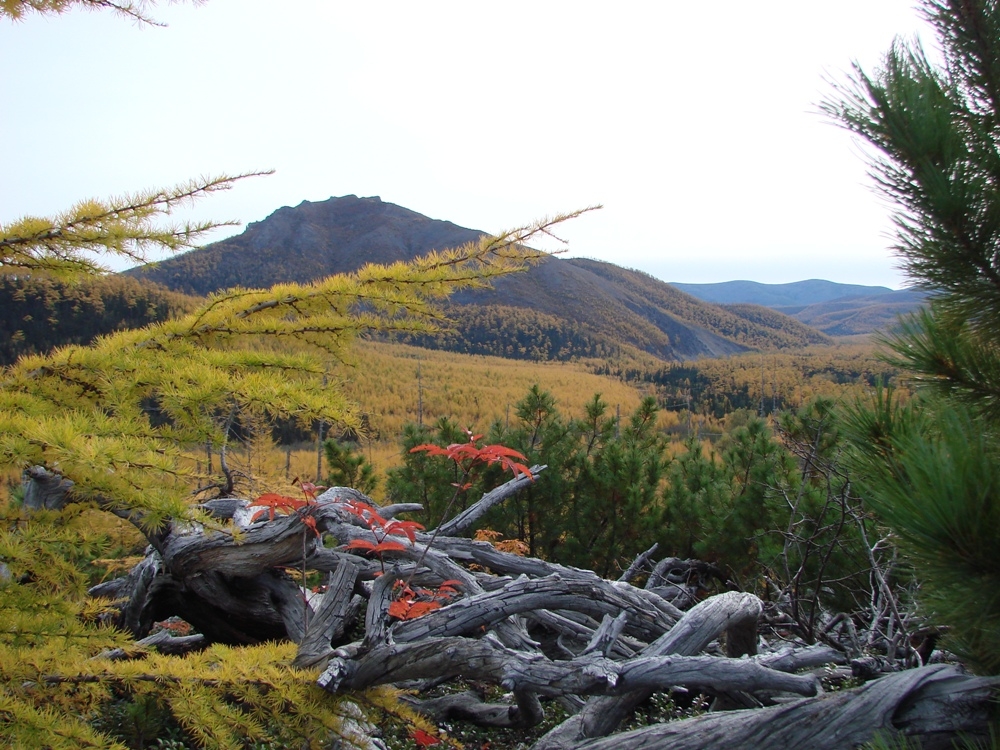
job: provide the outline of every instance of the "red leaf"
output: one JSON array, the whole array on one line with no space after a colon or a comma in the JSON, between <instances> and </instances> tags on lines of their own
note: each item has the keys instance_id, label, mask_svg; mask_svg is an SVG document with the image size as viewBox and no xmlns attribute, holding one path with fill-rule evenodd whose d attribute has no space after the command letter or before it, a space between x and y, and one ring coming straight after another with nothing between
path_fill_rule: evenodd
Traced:
<instances>
[{"instance_id":1,"label":"red leaf","mask_svg":"<svg viewBox=\"0 0 1000 750\"><path fill-rule=\"evenodd\" d=\"M411 543L415 543L415 532L418 530L424 530L423 526L416 522L408 521L392 520L385 526L385 530L388 534L401 536L405 536L409 539Z\"/></svg>"},{"instance_id":2,"label":"red leaf","mask_svg":"<svg viewBox=\"0 0 1000 750\"><path fill-rule=\"evenodd\" d=\"M470 440L465 443L458 443L452 444L443 449L439 446L431 444L424 444L414 448L409 452L425 451L430 455L443 455L460 464L465 461L490 464L501 463L503 469L511 471L515 477L525 476L533 480L533 476L526 464L515 460L527 461L526 456L518 451L500 444L487 445L481 448L474 444L483 437L473 434L467 430Z\"/></svg>"},{"instance_id":3,"label":"red leaf","mask_svg":"<svg viewBox=\"0 0 1000 750\"><path fill-rule=\"evenodd\" d=\"M463 459L470 459L474 461L479 458L480 452L476 446L470 443L454 444L448 446L447 455L458 463Z\"/></svg>"},{"instance_id":4,"label":"red leaf","mask_svg":"<svg viewBox=\"0 0 1000 750\"><path fill-rule=\"evenodd\" d=\"M366 523L372 529L378 526L383 528L387 522L376 511L374 507L364 502L352 500L348 500L344 505L345 510L356 516Z\"/></svg>"},{"instance_id":5,"label":"red leaf","mask_svg":"<svg viewBox=\"0 0 1000 750\"><path fill-rule=\"evenodd\" d=\"M300 489L307 498L312 500L316 500L317 495L326 490L327 488L318 486L310 482L301 482Z\"/></svg>"},{"instance_id":6,"label":"red leaf","mask_svg":"<svg viewBox=\"0 0 1000 750\"><path fill-rule=\"evenodd\" d=\"M417 601L408 597L404 597L391 602L388 611L389 616L401 620L411 620L426 614L442 606L440 602L436 601Z\"/></svg>"},{"instance_id":7,"label":"red leaf","mask_svg":"<svg viewBox=\"0 0 1000 750\"><path fill-rule=\"evenodd\" d=\"M275 510L287 514L297 510L307 505L307 502L275 493L265 493L257 498L253 504L259 506L264 506L269 512L269 520L274 520ZM264 511L260 510L252 517L251 522L255 521Z\"/></svg>"},{"instance_id":8,"label":"red leaf","mask_svg":"<svg viewBox=\"0 0 1000 750\"><path fill-rule=\"evenodd\" d=\"M411 599L415 596L415 592L407 585L402 581L396 581L394 585L398 590L396 596L400 599Z\"/></svg>"},{"instance_id":9,"label":"red leaf","mask_svg":"<svg viewBox=\"0 0 1000 750\"><path fill-rule=\"evenodd\" d=\"M359 549L369 552L375 550L376 546L373 542L367 540L357 539L353 539L345 546L345 550Z\"/></svg>"},{"instance_id":10,"label":"red leaf","mask_svg":"<svg viewBox=\"0 0 1000 750\"><path fill-rule=\"evenodd\" d=\"M389 616L398 619L403 620L407 619L407 614L411 606L412 602L404 600L398 600L390 603L388 610Z\"/></svg>"},{"instance_id":11,"label":"red leaf","mask_svg":"<svg viewBox=\"0 0 1000 750\"><path fill-rule=\"evenodd\" d=\"M415 742L419 747L424 748L439 744L442 742L440 739L422 730L416 729L411 736Z\"/></svg>"},{"instance_id":12,"label":"red leaf","mask_svg":"<svg viewBox=\"0 0 1000 750\"><path fill-rule=\"evenodd\" d=\"M518 458L523 460L527 460L525 455L514 449L498 444L482 447L481 452L484 457L491 458L507 457Z\"/></svg>"},{"instance_id":13,"label":"red leaf","mask_svg":"<svg viewBox=\"0 0 1000 750\"><path fill-rule=\"evenodd\" d=\"M446 582L439 586L435 594L434 593L435 598L450 598L459 593L458 589Z\"/></svg>"},{"instance_id":14,"label":"red leaf","mask_svg":"<svg viewBox=\"0 0 1000 750\"><path fill-rule=\"evenodd\" d=\"M312 530L315 536L319 537L321 536L317 526L315 518L310 515L306 514L302 516L302 520L305 525Z\"/></svg>"},{"instance_id":15,"label":"red leaf","mask_svg":"<svg viewBox=\"0 0 1000 750\"><path fill-rule=\"evenodd\" d=\"M528 467L524 464L512 462L504 462L504 468L509 468L515 476L515 478L519 475L523 475L532 480L534 480L534 476Z\"/></svg>"},{"instance_id":16,"label":"red leaf","mask_svg":"<svg viewBox=\"0 0 1000 750\"><path fill-rule=\"evenodd\" d=\"M378 554L391 551L406 551L406 547L398 542L390 541L383 541L372 548Z\"/></svg>"}]
</instances>

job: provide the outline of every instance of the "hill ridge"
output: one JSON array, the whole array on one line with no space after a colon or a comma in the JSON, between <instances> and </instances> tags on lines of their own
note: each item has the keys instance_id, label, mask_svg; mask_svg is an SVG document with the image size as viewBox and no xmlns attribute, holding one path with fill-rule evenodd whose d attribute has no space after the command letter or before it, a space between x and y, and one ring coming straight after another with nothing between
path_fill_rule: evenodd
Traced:
<instances>
[{"instance_id":1,"label":"hill ridge","mask_svg":"<svg viewBox=\"0 0 1000 750\"><path fill-rule=\"evenodd\" d=\"M895 325L900 316L905 316L926 303L927 295L923 292L912 289L893 290L887 287L844 284L818 279L781 284L768 284L744 280L709 284L692 284L672 283L671 285L703 300L720 304L728 308L749 304L761 305L794 318L802 323L832 336L854 335L868 333Z\"/></svg>"},{"instance_id":2,"label":"hill ridge","mask_svg":"<svg viewBox=\"0 0 1000 750\"><path fill-rule=\"evenodd\" d=\"M599 261L550 256L528 273L498 280L493 289L457 293L448 308L462 337L447 339L452 347L490 346L486 309L504 310L538 335L529 343L512 326L498 326L496 349L508 356L531 356L528 351L562 357L585 356L583 350L630 346L669 361L727 355L759 348L786 348L830 341L824 335L785 316L733 311L702 301L646 274ZM202 294L233 286L264 287L287 281L305 283L334 273L354 271L366 263L392 263L479 239L485 233L426 216L376 197L350 195L279 208L237 235L181 255L127 272L179 291ZM437 346L434 339L419 338L420 345Z\"/></svg>"}]
</instances>

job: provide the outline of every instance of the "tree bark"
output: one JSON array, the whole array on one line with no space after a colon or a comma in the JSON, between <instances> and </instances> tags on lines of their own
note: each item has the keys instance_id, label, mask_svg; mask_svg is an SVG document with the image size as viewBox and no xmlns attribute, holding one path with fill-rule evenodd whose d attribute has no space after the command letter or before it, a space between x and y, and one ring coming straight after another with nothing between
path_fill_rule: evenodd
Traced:
<instances>
[{"instance_id":1,"label":"tree bark","mask_svg":"<svg viewBox=\"0 0 1000 750\"><path fill-rule=\"evenodd\" d=\"M584 750L640 750L669 747L673 750L705 750L723 747L786 750L790 748L823 748L827 750L849 750L873 739L877 732L889 737L903 735L920 739L923 750L942 750L953 747L952 742L960 732L972 739L982 738L989 719L993 693L1000 680L971 677L948 665L933 665L887 676L859 688L763 709L709 714L684 721L672 722L587 742L560 745Z\"/></svg>"},{"instance_id":2,"label":"tree bark","mask_svg":"<svg viewBox=\"0 0 1000 750\"><path fill-rule=\"evenodd\" d=\"M652 657L670 654L692 655L701 651L720 634L729 630L738 631L755 626L762 609L761 601L753 595L735 592L727 592L706 600L690 610L666 633L647 648L641 656ZM611 733L638 705L650 697L652 691L646 687L612 697L593 697L580 712L551 731L535 745L535 750L555 750L559 748L573 747L589 738L601 737Z\"/></svg>"}]
</instances>

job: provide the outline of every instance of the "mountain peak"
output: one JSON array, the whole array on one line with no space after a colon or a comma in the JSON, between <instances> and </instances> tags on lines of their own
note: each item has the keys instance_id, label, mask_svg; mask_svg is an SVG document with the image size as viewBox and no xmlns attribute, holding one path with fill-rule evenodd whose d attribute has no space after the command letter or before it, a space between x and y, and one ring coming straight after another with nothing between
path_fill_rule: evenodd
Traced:
<instances>
[{"instance_id":1,"label":"mountain peak","mask_svg":"<svg viewBox=\"0 0 1000 750\"><path fill-rule=\"evenodd\" d=\"M725 355L757 348L778 348L827 341L823 335L782 315L726 309L697 300L646 274L595 261L550 257L526 274L497 280L494 289L457 294L449 308L460 337L459 348L475 345L479 352L525 357L601 356L629 345L668 360ZM337 273L353 272L367 263L389 264L478 240L484 233L425 216L377 197L349 195L279 208L263 220L250 224L242 234L128 273L180 291L201 295L232 286L259 288L287 281L305 283ZM445 345L443 339L423 341L427 345Z\"/></svg>"}]
</instances>

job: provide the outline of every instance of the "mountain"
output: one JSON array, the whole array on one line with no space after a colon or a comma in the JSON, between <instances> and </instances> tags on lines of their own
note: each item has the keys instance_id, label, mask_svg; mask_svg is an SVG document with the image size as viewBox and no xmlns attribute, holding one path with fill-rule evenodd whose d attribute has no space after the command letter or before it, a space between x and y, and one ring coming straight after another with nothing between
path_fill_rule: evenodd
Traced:
<instances>
[{"instance_id":1,"label":"mountain","mask_svg":"<svg viewBox=\"0 0 1000 750\"><path fill-rule=\"evenodd\" d=\"M925 292L914 290L899 290L875 295L840 298L809 305L772 308L831 336L862 334L885 329L894 325L899 317L913 312L928 301Z\"/></svg>"},{"instance_id":2,"label":"mountain","mask_svg":"<svg viewBox=\"0 0 1000 750\"><path fill-rule=\"evenodd\" d=\"M911 313L926 302L926 294L913 290L892 290L887 287L843 284L823 280L813 279L804 281L782 284L765 284L749 281L734 281L711 284L690 284L674 283L670 285L704 301L718 303L731 310L746 304L761 305L791 317L830 336L864 334L891 327L901 315Z\"/></svg>"},{"instance_id":3,"label":"mountain","mask_svg":"<svg viewBox=\"0 0 1000 750\"><path fill-rule=\"evenodd\" d=\"M784 315L758 307L725 308L702 301L644 273L593 260L548 258L529 272L498 280L494 289L463 292L454 296L446 309L455 322L454 330L437 337L403 337L406 342L470 352L539 359L565 359L577 356L607 356L631 346L665 359L679 360L733 354L754 349L789 348L830 341L824 335ZM265 287L284 281L306 282L337 272L350 272L369 262L386 263L409 259L433 250L459 245L479 238L484 233L427 217L375 197L361 198L353 195L281 208L262 221L250 224L243 233L174 258L126 272L179 291L201 295L232 286Z\"/></svg>"},{"instance_id":4,"label":"mountain","mask_svg":"<svg viewBox=\"0 0 1000 750\"><path fill-rule=\"evenodd\" d=\"M352 195L320 202L304 201L295 207L281 207L262 221L249 224L243 233L157 263L130 270L126 274L146 279L184 293L202 295L228 287L265 288L281 282L307 282L340 272L355 270L368 263L386 264L415 257L436 249L458 246L479 238L483 233L458 226L450 222L430 219L420 214L373 197L361 198Z\"/></svg>"}]
</instances>

